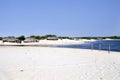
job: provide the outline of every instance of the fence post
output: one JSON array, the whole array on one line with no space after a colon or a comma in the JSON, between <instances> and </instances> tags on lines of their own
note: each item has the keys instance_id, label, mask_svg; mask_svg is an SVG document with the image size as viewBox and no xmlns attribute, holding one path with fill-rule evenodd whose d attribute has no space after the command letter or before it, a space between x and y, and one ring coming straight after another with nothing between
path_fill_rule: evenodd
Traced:
<instances>
[{"instance_id":1,"label":"fence post","mask_svg":"<svg viewBox=\"0 0 120 80\"><path fill-rule=\"evenodd\" d=\"M108 53L110 53L110 44L108 44Z\"/></svg>"},{"instance_id":2,"label":"fence post","mask_svg":"<svg viewBox=\"0 0 120 80\"><path fill-rule=\"evenodd\" d=\"M101 44L99 44L99 50L101 50Z\"/></svg>"},{"instance_id":3,"label":"fence post","mask_svg":"<svg viewBox=\"0 0 120 80\"><path fill-rule=\"evenodd\" d=\"M91 50L93 50L93 44L91 44Z\"/></svg>"}]
</instances>

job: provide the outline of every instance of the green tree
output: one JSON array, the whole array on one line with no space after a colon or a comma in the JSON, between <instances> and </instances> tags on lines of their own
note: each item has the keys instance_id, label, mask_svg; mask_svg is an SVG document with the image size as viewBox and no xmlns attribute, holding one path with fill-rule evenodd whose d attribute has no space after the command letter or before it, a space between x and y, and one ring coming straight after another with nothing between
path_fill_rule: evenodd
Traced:
<instances>
[{"instance_id":1,"label":"green tree","mask_svg":"<svg viewBox=\"0 0 120 80\"><path fill-rule=\"evenodd\" d=\"M56 35L49 34L44 36L47 38L48 37L56 37Z\"/></svg>"},{"instance_id":2,"label":"green tree","mask_svg":"<svg viewBox=\"0 0 120 80\"><path fill-rule=\"evenodd\" d=\"M35 35L31 35L30 38L36 38L36 36Z\"/></svg>"},{"instance_id":3,"label":"green tree","mask_svg":"<svg viewBox=\"0 0 120 80\"><path fill-rule=\"evenodd\" d=\"M25 40L25 36L23 34L22 36L20 36L16 39L22 40L20 41Z\"/></svg>"},{"instance_id":4,"label":"green tree","mask_svg":"<svg viewBox=\"0 0 120 80\"><path fill-rule=\"evenodd\" d=\"M120 39L120 36L111 36L110 39Z\"/></svg>"},{"instance_id":5,"label":"green tree","mask_svg":"<svg viewBox=\"0 0 120 80\"><path fill-rule=\"evenodd\" d=\"M0 41L1 40L4 38L0 37Z\"/></svg>"}]
</instances>

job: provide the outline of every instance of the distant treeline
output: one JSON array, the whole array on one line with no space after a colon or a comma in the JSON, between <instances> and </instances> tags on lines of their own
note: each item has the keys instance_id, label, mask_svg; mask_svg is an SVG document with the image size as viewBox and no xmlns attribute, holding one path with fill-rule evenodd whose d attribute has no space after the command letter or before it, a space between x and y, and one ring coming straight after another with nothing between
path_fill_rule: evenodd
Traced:
<instances>
[{"instance_id":1,"label":"distant treeline","mask_svg":"<svg viewBox=\"0 0 120 80\"><path fill-rule=\"evenodd\" d=\"M30 38L34 38L40 40L45 39L49 37L57 37L59 39L89 39L87 40L94 39L120 39L120 36L116 36L104 37L70 37L60 36L49 34L48 35L40 36L32 35L28 37ZM20 40L25 40L25 38L28 38L23 35L20 36L16 37L12 36L8 36L8 37L12 37L16 38ZM6 37L0 37L0 41L1 40Z\"/></svg>"},{"instance_id":2,"label":"distant treeline","mask_svg":"<svg viewBox=\"0 0 120 80\"><path fill-rule=\"evenodd\" d=\"M33 35L29 36L29 37L30 38L34 38L39 40L48 38L49 37L56 37L58 36L54 35L49 34L51 35L39 36ZM17 37L13 36L8 36L8 38L16 38L20 40L26 40L24 39L29 38L27 37L26 37L23 35ZM0 41L1 40L4 38L7 38L5 37L0 37Z\"/></svg>"},{"instance_id":3,"label":"distant treeline","mask_svg":"<svg viewBox=\"0 0 120 80\"><path fill-rule=\"evenodd\" d=\"M107 38L114 39L120 39L120 36L112 36L110 37Z\"/></svg>"},{"instance_id":4,"label":"distant treeline","mask_svg":"<svg viewBox=\"0 0 120 80\"><path fill-rule=\"evenodd\" d=\"M57 37L59 39L74 39L71 37L66 37L60 36L49 34L48 35L40 36L33 35L29 36L29 37L30 38L34 38L40 40L47 39L49 37ZM24 39L29 38L27 37L26 37L23 35L17 37L13 36L8 36L8 38L16 38L20 40L26 40ZM0 41L1 40L4 38L7 38L5 37L0 37Z\"/></svg>"},{"instance_id":5,"label":"distant treeline","mask_svg":"<svg viewBox=\"0 0 120 80\"><path fill-rule=\"evenodd\" d=\"M89 39L87 40L94 39L120 39L120 36L111 36L109 37L77 37L75 38L82 39Z\"/></svg>"}]
</instances>

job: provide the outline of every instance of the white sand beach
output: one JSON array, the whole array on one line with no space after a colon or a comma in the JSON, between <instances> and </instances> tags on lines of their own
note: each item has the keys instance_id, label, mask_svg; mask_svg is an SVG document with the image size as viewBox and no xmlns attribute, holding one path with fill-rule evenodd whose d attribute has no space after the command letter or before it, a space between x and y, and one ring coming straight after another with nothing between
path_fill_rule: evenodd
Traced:
<instances>
[{"instance_id":1,"label":"white sand beach","mask_svg":"<svg viewBox=\"0 0 120 80\"><path fill-rule=\"evenodd\" d=\"M25 47L19 47L15 46L11 47L12 46L1 46L0 49L0 80L120 80L120 52L111 52L109 55L107 51L88 50L84 49L76 49L60 48L42 47L29 47L31 46Z\"/></svg>"},{"instance_id":2,"label":"white sand beach","mask_svg":"<svg viewBox=\"0 0 120 80\"><path fill-rule=\"evenodd\" d=\"M20 43L22 44L16 43L4 42L4 44L1 40L0 43L0 45L3 45L1 46L6 45L4 46L9 45L31 45L44 46L50 46L63 45L67 45L78 44L82 44L86 42L96 41L94 40L87 40L83 39L79 40L72 40L66 39L60 40L61 39L57 40L39 40L39 42L27 43Z\"/></svg>"}]
</instances>

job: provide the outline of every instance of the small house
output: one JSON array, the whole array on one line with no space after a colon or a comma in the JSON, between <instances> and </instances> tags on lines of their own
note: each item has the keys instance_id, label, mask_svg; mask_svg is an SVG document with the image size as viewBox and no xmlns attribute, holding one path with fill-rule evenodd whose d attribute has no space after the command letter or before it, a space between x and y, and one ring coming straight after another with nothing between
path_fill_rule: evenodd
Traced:
<instances>
[{"instance_id":1,"label":"small house","mask_svg":"<svg viewBox=\"0 0 120 80\"><path fill-rule=\"evenodd\" d=\"M103 40L103 38L99 37L98 36L97 40Z\"/></svg>"},{"instance_id":2,"label":"small house","mask_svg":"<svg viewBox=\"0 0 120 80\"><path fill-rule=\"evenodd\" d=\"M39 42L39 40L34 38L26 38L24 41L24 43L36 42Z\"/></svg>"},{"instance_id":3,"label":"small house","mask_svg":"<svg viewBox=\"0 0 120 80\"><path fill-rule=\"evenodd\" d=\"M47 40L58 40L58 37L48 37Z\"/></svg>"},{"instance_id":4,"label":"small house","mask_svg":"<svg viewBox=\"0 0 120 80\"><path fill-rule=\"evenodd\" d=\"M1 40L4 42L19 42L19 40L13 37L6 37Z\"/></svg>"}]
</instances>

